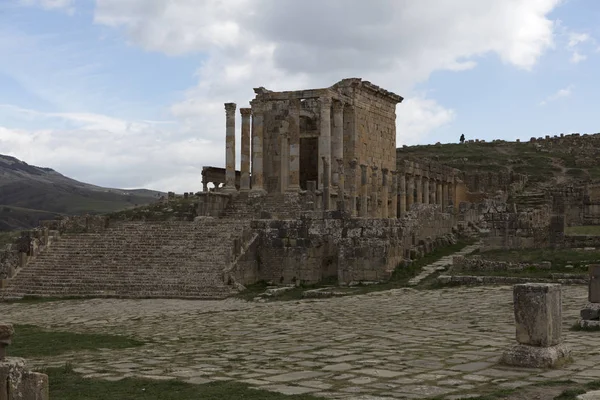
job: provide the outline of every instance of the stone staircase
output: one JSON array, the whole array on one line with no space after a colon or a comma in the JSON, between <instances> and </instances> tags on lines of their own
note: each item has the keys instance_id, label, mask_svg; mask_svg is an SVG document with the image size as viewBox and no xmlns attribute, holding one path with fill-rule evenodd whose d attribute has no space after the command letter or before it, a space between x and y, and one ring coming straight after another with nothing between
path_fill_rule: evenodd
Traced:
<instances>
[{"instance_id":1,"label":"stone staircase","mask_svg":"<svg viewBox=\"0 0 600 400\"><path fill-rule=\"evenodd\" d=\"M259 216L260 210L257 203L261 198L258 199L250 198L247 193L239 193L237 197L230 201L230 202L220 215L221 218L229 220L250 220Z\"/></svg>"},{"instance_id":2,"label":"stone staircase","mask_svg":"<svg viewBox=\"0 0 600 400\"><path fill-rule=\"evenodd\" d=\"M240 240L242 233L248 231L250 221L206 218L193 222L174 221L168 222L122 222L100 233L65 234L47 250L31 261L20 271L0 293L4 299L13 299L25 296L56 297L72 296L77 297L171 298L208 299L222 299L234 293L235 289L224 281L224 273L234 256L234 240Z\"/></svg>"},{"instance_id":3,"label":"stone staircase","mask_svg":"<svg viewBox=\"0 0 600 400\"><path fill-rule=\"evenodd\" d=\"M550 204L550 199L547 197L545 192L528 192L516 195L514 201L517 207L517 211L523 211L529 209L534 209L539 208L544 205Z\"/></svg>"}]
</instances>

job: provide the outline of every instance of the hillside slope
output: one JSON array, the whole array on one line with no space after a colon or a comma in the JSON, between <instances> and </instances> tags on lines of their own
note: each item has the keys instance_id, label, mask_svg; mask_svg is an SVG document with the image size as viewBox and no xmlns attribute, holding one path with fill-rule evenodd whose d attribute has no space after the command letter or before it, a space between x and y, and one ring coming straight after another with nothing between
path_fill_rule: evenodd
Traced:
<instances>
[{"instance_id":1,"label":"hillside slope","mask_svg":"<svg viewBox=\"0 0 600 400\"><path fill-rule=\"evenodd\" d=\"M144 189L128 190L105 188L77 181L67 177L51 169L33 166L10 156L0 155L0 231L29 228L37 225L40 219L44 219L62 214L68 215L89 213L94 214L118 211L139 204L147 204L156 201L163 193Z\"/></svg>"},{"instance_id":2,"label":"hillside slope","mask_svg":"<svg viewBox=\"0 0 600 400\"><path fill-rule=\"evenodd\" d=\"M504 141L486 142L474 142L462 144L448 144L417 146L410 146L397 149L398 159L407 159L417 161L434 161L468 172L502 171L519 173L528 175L528 188L539 188L570 184L578 184L586 182L600 180L600 134L588 135L574 135L524 142L508 142Z\"/></svg>"}]
</instances>

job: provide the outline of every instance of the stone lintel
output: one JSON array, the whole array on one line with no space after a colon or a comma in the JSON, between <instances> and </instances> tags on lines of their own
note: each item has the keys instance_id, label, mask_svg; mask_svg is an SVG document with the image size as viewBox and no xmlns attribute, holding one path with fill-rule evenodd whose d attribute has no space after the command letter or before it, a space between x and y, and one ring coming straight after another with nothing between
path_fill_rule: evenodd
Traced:
<instances>
[{"instance_id":1,"label":"stone lintel","mask_svg":"<svg viewBox=\"0 0 600 400\"><path fill-rule=\"evenodd\" d=\"M559 367L569 362L571 353L570 349L564 344L560 344L548 347L531 346L518 344L504 352L500 360L501 364L519 367L544 368L548 368Z\"/></svg>"}]
</instances>

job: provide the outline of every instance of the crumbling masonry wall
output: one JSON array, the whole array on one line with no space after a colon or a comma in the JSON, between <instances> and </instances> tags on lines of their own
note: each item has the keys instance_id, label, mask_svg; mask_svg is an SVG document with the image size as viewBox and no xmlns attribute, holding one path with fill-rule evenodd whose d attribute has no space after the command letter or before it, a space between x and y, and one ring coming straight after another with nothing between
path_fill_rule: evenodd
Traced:
<instances>
[{"instance_id":1,"label":"crumbling masonry wall","mask_svg":"<svg viewBox=\"0 0 600 400\"><path fill-rule=\"evenodd\" d=\"M279 284L314 283L329 279L337 279L340 284L362 281L378 281L388 279L399 263L408 258L417 258L441 246L449 244L455 218L451 214L441 213L438 206L420 206L403 219L374 219L350 218L344 213L332 212L329 219L307 214L302 218L290 220L254 220L251 227L260 237L237 262L231 273L236 282L246 285L263 280Z\"/></svg>"},{"instance_id":2,"label":"crumbling masonry wall","mask_svg":"<svg viewBox=\"0 0 600 400\"><path fill-rule=\"evenodd\" d=\"M543 208L522 212L508 212L504 211L496 212L488 212L484 213L484 220L489 231L484 238L484 246L488 249L538 248L549 246L551 214L549 207L541 207Z\"/></svg>"}]
</instances>

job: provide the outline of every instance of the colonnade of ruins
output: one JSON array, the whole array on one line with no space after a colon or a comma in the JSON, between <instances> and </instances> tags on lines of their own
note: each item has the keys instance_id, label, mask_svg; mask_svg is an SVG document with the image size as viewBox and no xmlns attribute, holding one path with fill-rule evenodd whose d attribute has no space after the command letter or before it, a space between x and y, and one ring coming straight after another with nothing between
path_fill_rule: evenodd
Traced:
<instances>
[{"instance_id":1,"label":"colonnade of ruins","mask_svg":"<svg viewBox=\"0 0 600 400\"><path fill-rule=\"evenodd\" d=\"M403 216L411 208L413 204L433 204L441 206L442 210L446 210L448 206L456 204L457 176L457 170L432 163L420 163L404 160L401 164L398 174L399 188L398 194L399 202L399 216Z\"/></svg>"},{"instance_id":2,"label":"colonnade of ruins","mask_svg":"<svg viewBox=\"0 0 600 400\"><path fill-rule=\"evenodd\" d=\"M375 218L396 218L404 216L413 204L429 204L441 206L443 210L454 203L457 182L455 169L434 164L405 161L399 163L397 171L361 163L354 159L344 166L343 121L344 103L328 98L320 98L320 121L332 120L332 124L321 124L319 133L318 160L319 181L318 185L322 198L322 210L348 210L352 216ZM241 192L265 193L263 168L264 114L264 102L252 101L252 108L240 108L241 120L241 162L239 186ZM300 192L300 99L291 99L289 103L289 124L281 150L281 192ZM237 192L236 183L235 103L226 103L226 174L223 192L228 193ZM333 208L331 202L332 197L337 200ZM252 161L252 175L249 174Z\"/></svg>"}]
</instances>

